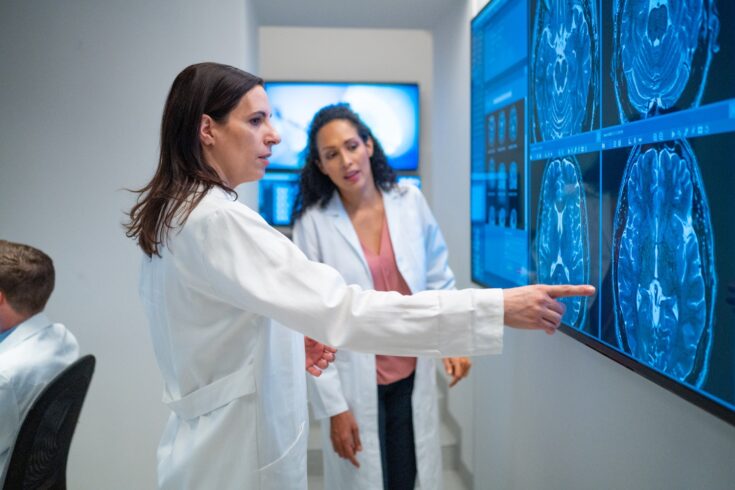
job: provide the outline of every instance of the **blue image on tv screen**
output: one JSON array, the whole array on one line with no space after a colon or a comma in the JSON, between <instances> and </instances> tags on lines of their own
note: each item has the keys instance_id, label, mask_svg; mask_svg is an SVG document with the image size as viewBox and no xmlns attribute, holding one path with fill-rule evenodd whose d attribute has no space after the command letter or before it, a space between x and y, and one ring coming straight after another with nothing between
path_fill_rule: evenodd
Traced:
<instances>
[{"instance_id":1,"label":"blue image on tv screen","mask_svg":"<svg viewBox=\"0 0 735 490\"><path fill-rule=\"evenodd\" d=\"M472 21L471 114L471 242L472 280L486 287L511 287L528 283L528 243L526 189L526 111L528 68L528 57L525 33L527 29L527 0L494 0Z\"/></svg>"},{"instance_id":2,"label":"blue image on tv screen","mask_svg":"<svg viewBox=\"0 0 735 490\"><path fill-rule=\"evenodd\" d=\"M417 171L419 159L419 100L418 85L414 83L348 83L284 82L274 81L265 84L272 110L272 123L281 135L281 143L273 147L269 170L299 170L303 165L303 154L306 144L309 125L315 113L324 106L339 103L348 103L370 128L374 135L380 142L393 168L402 171Z\"/></svg>"},{"instance_id":3,"label":"blue image on tv screen","mask_svg":"<svg viewBox=\"0 0 735 490\"><path fill-rule=\"evenodd\" d=\"M259 212L266 221L273 226L291 226L291 216L298 189L299 173L272 173L268 172L259 182Z\"/></svg>"},{"instance_id":4,"label":"blue image on tv screen","mask_svg":"<svg viewBox=\"0 0 735 490\"><path fill-rule=\"evenodd\" d=\"M720 0L684 3L637 0L493 0L473 19L471 29L471 181L472 279L489 288L527 283L590 283L598 289L593 297L561 299L566 305L562 331L703 408L735 425L735 276L733 210L735 135L735 91L731 67L735 65L735 2Z\"/></svg>"}]
</instances>

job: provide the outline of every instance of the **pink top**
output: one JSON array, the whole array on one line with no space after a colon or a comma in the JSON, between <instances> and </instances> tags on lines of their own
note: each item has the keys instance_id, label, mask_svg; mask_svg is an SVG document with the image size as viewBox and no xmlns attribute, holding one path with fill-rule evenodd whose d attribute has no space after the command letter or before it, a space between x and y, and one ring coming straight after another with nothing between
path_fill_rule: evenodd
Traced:
<instances>
[{"instance_id":1,"label":"pink top","mask_svg":"<svg viewBox=\"0 0 735 490\"><path fill-rule=\"evenodd\" d=\"M378 254L370 252L361 241L362 248L372 276L375 290L384 291L395 291L405 295L410 295L411 291L399 271L396 262L387 223L384 218L381 236L380 249ZM412 374L416 367L416 357L411 357L376 355L376 363L377 383L381 385L389 384L406 378Z\"/></svg>"}]
</instances>

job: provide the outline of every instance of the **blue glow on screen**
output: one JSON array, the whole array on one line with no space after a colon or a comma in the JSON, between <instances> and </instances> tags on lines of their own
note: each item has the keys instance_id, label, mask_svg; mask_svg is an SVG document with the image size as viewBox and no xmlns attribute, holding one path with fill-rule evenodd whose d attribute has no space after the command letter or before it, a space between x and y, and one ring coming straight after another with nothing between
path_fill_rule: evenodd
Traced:
<instances>
[{"instance_id":1,"label":"blue glow on screen","mask_svg":"<svg viewBox=\"0 0 735 490\"><path fill-rule=\"evenodd\" d=\"M735 231L733 218L735 175L735 84L731 81L735 59L735 1L713 0L686 3L661 0L493 0L473 19L471 29L471 164L470 203L472 280L493 287L529 283L591 283L598 288L593 298L565 299L564 331L735 425Z\"/></svg>"},{"instance_id":2,"label":"blue glow on screen","mask_svg":"<svg viewBox=\"0 0 735 490\"><path fill-rule=\"evenodd\" d=\"M270 224L274 226L291 226L291 215L298 190L299 173L279 173L267 173L259 182L259 212L264 219Z\"/></svg>"},{"instance_id":3,"label":"blue glow on screen","mask_svg":"<svg viewBox=\"0 0 735 490\"><path fill-rule=\"evenodd\" d=\"M420 176L416 175L398 175L396 180L400 183L413 185L421 190L421 181Z\"/></svg>"},{"instance_id":4,"label":"blue glow on screen","mask_svg":"<svg viewBox=\"0 0 735 490\"><path fill-rule=\"evenodd\" d=\"M472 276L474 281L486 286L509 286L526 284L528 280L528 241L525 194L526 103L528 70L526 37L527 25L527 1L494 0L472 21L471 121L472 125L471 160L471 204Z\"/></svg>"},{"instance_id":5,"label":"blue glow on screen","mask_svg":"<svg viewBox=\"0 0 735 490\"><path fill-rule=\"evenodd\" d=\"M419 101L418 84L358 83L268 82L265 87L272 107L272 122L281 135L282 142L274 147L269 170L299 170L303 164L303 151L306 147L308 127L315 113L324 106L339 103L348 103L369 127L384 149L392 167L397 170L417 170L419 161Z\"/></svg>"}]
</instances>

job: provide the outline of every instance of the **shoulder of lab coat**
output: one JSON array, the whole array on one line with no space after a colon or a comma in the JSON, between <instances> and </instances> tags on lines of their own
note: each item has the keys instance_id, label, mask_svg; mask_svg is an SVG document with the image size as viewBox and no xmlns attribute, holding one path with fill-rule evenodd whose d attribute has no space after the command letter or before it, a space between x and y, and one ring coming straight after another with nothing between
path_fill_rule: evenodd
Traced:
<instances>
[{"instance_id":1,"label":"shoulder of lab coat","mask_svg":"<svg viewBox=\"0 0 735 490\"><path fill-rule=\"evenodd\" d=\"M321 262L322 256L317 237L316 224L314 218L314 213L309 210L295 220L292 231L292 240L304 253L310 260Z\"/></svg>"},{"instance_id":2,"label":"shoulder of lab coat","mask_svg":"<svg viewBox=\"0 0 735 490\"><path fill-rule=\"evenodd\" d=\"M20 417L20 407L12 384L9 379L0 374L0 411L3 413L0 417L0 484L4 479L4 472L10 458L13 444L21 422Z\"/></svg>"},{"instance_id":3,"label":"shoulder of lab coat","mask_svg":"<svg viewBox=\"0 0 735 490\"><path fill-rule=\"evenodd\" d=\"M11 448L24 417L36 397L55 376L79 356L79 347L75 338L63 325L51 322L43 313L39 313L20 324L0 345L0 423L0 482L2 481L3 469L9 459Z\"/></svg>"}]
</instances>

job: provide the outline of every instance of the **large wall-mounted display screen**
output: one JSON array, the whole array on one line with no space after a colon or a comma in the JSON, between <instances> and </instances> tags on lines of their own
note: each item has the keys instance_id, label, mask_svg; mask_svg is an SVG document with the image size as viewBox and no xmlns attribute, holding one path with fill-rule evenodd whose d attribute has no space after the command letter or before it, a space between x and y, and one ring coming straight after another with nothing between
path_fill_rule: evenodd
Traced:
<instances>
[{"instance_id":1,"label":"large wall-mounted display screen","mask_svg":"<svg viewBox=\"0 0 735 490\"><path fill-rule=\"evenodd\" d=\"M358 113L380 142L393 168L399 171L414 171L418 169L419 157L419 89L416 83L354 83L269 81L265 86L272 108L272 121L283 141L274 147L268 170L299 170L303 164L303 152L306 146L308 127L315 113L324 106L339 103L348 103L353 110Z\"/></svg>"},{"instance_id":2,"label":"large wall-mounted display screen","mask_svg":"<svg viewBox=\"0 0 735 490\"><path fill-rule=\"evenodd\" d=\"M494 1L473 21L471 46L472 50L471 149L471 203L472 271L473 279L480 284L504 287L527 282L528 213L525 191L526 171L527 115L526 104L528 88L528 49L526 36L522 35L527 29L527 5L525 0L503 2Z\"/></svg>"},{"instance_id":3,"label":"large wall-mounted display screen","mask_svg":"<svg viewBox=\"0 0 735 490\"><path fill-rule=\"evenodd\" d=\"M472 21L472 154L471 171L472 279L486 286L535 283L591 283L599 289L595 298L567 299L563 331L728 421L735 424L735 253L735 82L735 3L728 1L602 0L492 0Z\"/></svg>"}]
</instances>

